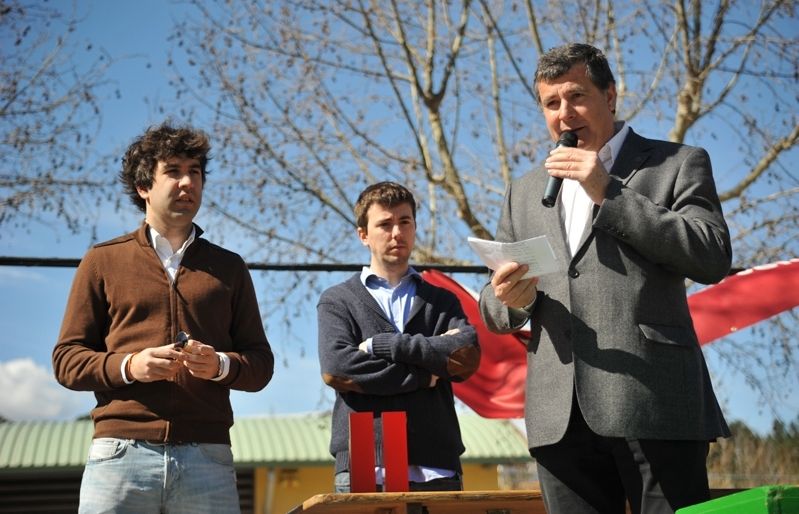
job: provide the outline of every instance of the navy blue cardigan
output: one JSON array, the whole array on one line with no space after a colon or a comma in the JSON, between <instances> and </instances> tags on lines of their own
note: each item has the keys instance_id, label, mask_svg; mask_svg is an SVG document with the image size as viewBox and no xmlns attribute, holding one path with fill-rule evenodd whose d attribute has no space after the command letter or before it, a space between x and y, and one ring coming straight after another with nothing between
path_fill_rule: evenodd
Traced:
<instances>
[{"instance_id":1,"label":"navy blue cardigan","mask_svg":"<svg viewBox=\"0 0 799 514\"><path fill-rule=\"evenodd\" d=\"M382 465L380 413L384 411L405 411L407 415L409 464L461 471L460 456L464 450L454 404L451 381L465 381L479 366L480 353L475 330L467 321L457 297L449 291L432 285L419 278L411 312L402 333L398 333L381 308L360 281L360 274L356 273L346 281L324 291L317 306L318 312L319 355L323 380L337 391L333 414L330 452L336 459L336 472L349 470L348 437L348 416L351 411L372 411L375 415L375 434L377 445L377 464ZM373 355L359 350L357 345L371 337L373 341ZM458 327L459 334L443 335L447 331ZM432 374L439 377L435 386L430 388Z\"/></svg>"}]
</instances>

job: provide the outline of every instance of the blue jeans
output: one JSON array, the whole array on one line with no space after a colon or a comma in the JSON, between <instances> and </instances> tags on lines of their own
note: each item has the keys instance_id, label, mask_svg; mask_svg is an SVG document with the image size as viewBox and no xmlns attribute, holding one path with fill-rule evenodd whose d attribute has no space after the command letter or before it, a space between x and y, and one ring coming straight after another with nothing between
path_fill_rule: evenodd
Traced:
<instances>
[{"instance_id":1,"label":"blue jeans","mask_svg":"<svg viewBox=\"0 0 799 514\"><path fill-rule=\"evenodd\" d=\"M128 514L192 514L196 513L219 514L240 514L239 501L231 447L224 444L152 444L144 441L110 438L99 438L92 441L81 484L79 514L109 513Z\"/></svg>"}]
</instances>

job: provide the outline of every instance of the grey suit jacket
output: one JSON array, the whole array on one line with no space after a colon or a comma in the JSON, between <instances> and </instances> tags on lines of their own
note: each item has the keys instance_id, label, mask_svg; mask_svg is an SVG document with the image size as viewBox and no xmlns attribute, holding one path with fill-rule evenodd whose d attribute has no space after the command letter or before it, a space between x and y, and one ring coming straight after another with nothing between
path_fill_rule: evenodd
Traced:
<instances>
[{"instance_id":1,"label":"grey suit jacket","mask_svg":"<svg viewBox=\"0 0 799 514\"><path fill-rule=\"evenodd\" d=\"M540 205L548 175L543 169L520 177L508 188L496 238L500 241L515 241L547 234L559 260L565 264L562 272L541 276L531 314L501 305L488 283L480 295L481 316L492 331L503 333L521 328L530 317L532 334L528 347L528 373L526 391L526 426L530 448L556 443L563 437L568 423L574 391L587 424L599 435L643 439L710 440L730 434L714 393L687 306L685 278L706 284L720 281L728 272L731 262L730 238L717 195L708 154L703 149L643 138L630 131L614 164L605 202L594 210L593 221L573 259L569 254L558 203L551 210Z\"/></svg>"}]
</instances>

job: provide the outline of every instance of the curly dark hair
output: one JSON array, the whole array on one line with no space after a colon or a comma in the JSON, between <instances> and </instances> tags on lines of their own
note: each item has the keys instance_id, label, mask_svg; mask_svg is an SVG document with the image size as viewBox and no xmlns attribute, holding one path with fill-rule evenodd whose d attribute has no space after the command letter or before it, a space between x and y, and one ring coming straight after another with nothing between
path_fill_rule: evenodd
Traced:
<instances>
[{"instance_id":1,"label":"curly dark hair","mask_svg":"<svg viewBox=\"0 0 799 514\"><path fill-rule=\"evenodd\" d=\"M122 168L118 176L131 200L142 212L146 212L146 203L138 194L138 188L149 190L152 186L155 169L158 161L164 161L170 158L178 156L198 160L201 165L203 185L208 171L206 167L209 160L210 143L208 137L203 131L187 126L173 126L167 121L158 126L151 126L129 146L122 160Z\"/></svg>"},{"instance_id":2,"label":"curly dark hair","mask_svg":"<svg viewBox=\"0 0 799 514\"><path fill-rule=\"evenodd\" d=\"M416 203L412 193L408 189L401 185L393 182L380 182L369 186L361 192L354 207L354 211L356 219L356 226L360 228L367 229L368 221L367 213L372 204L376 203L387 208L393 207L407 202L411 207L414 220L416 215Z\"/></svg>"},{"instance_id":3,"label":"curly dark hair","mask_svg":"<svg viewBox=\"0 0 799 514\"><path fill-rule=\"evenodd\" d=\"M602 51L588 44L576 43L572 43L550 49L540 57L534 80L534 88L537 101L541 101L537 86L541 82L548 82L556 79L564 75L576 64L585 64L587 77L600 91L606 91L615 81L607 59Z\"/></svg>"}]
</instances>

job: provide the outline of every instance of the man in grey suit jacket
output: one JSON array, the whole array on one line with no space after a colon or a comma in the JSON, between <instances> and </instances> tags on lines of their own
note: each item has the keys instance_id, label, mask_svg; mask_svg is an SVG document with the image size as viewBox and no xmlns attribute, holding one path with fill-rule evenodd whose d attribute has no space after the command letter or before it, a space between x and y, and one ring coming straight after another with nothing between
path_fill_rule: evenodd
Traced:
<instances>
[{"instance_id":1,"label":"man in grey suit jacket","mask_svg":"<svg viewBox=\"0 0 799 514\"><path fill-rule=\"evenodd\" d=\"M481 314L491 330L502 333L517 330L530 321L532 334L528 349L528 374L526 394L526 426L531 454L536 458L545 501L549 513L623 513L626 497L633 513L668 512L709 499L706 464L709 442L730 433L717 402L687 306L685 279L708 284L724 278L731 264L730 240L715 187L708 155L703 149L643 138L615 118L616 86L605 55L590 45L572 44L552 49L541 57L535 77L536 93L553 141L569 130L578 137L576 148L558 147L549 154L542 171L525 174L508 187L496 240L515 241L546 234L564 268L562 272L522 280L528 267L512 262L497 269L480 296ZM541 199L550 176L564 179L555 207L542 207Z\"/></svg>"}]
</instances>

